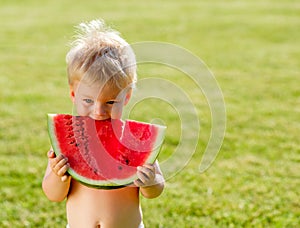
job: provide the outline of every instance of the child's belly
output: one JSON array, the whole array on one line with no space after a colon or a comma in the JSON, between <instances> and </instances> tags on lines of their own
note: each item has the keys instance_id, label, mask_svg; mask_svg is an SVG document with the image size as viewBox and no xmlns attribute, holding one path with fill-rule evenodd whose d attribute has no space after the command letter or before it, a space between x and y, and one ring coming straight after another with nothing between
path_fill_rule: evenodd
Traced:
<instances>
[{"instance_id":1,"label":"child's belly","mask_svg":"<svg viewBox=\"0 0 300 228\"><path fill-rule=\"evenodd\" d=\"M141 221L141 216L142 218L139 202L139 190L135 187L128 187L112 190L104 190L91 188L84 186L76 181L72 181L72 187L68 196L67 203L67 215L70 228L82 227L89 228L99 227L104 228L131 228L138 227Z\"/></svg>"}]
</instances>

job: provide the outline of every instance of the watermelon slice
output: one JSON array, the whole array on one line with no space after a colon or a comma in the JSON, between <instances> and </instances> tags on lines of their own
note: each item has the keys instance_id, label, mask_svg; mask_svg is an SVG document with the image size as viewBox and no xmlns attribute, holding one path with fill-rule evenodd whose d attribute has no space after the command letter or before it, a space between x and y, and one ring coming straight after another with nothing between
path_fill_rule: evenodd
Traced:
<instances>
[{"instance_id":1,"label":"watermelon slice","mask_svg":"<svg viewBox=\"0 0 300 228\"><path fill-rule=\"evenodd\" d=\"M62 154L66 156L70 165L68 172L73 178L86 185L97 188L104 188L108 189L122 187L130 184L137 178L136 173L136 168L147 163L153 163L157 157L163 140L166 127L158 125L130 120L123 121L115 119L101 120L94 120L88 117L78 116L74 116L66 114L48 114L48 130L52 146L56 155Z\"/></svg>"}]
</instances>

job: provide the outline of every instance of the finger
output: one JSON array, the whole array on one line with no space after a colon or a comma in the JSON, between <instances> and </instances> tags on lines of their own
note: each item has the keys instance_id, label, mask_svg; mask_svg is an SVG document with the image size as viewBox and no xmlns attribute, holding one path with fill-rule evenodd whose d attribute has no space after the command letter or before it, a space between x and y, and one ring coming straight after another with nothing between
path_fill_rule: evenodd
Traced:
<instances>
[{"instance_id":1,"label":"finger","mask_svg":"<svg viewBox=\"0 0 300 228\"><path fill-rule=\"evenodd\" d=\"M139 169L144 171L145 172L150 172L155 173L155 167L153 165L149 164L145 164L145 165L137 167L138 171Z\"/></svg>"},{"instance_id":2,"label":"finger","mask_svg":"<svg viewBox=\"0 0 300 228\"><path fill-rule=\"evenodd\" d=\"M64 155L60 154L59 155L54 158L56 159L53 159L53 163L54 165L58 165L61 161L65 161L66 157Z\"/></svg>"},{"instance_id":3,"label":"finger","mask_svg":"<svg viewBox=\"0 0 300 228\"><path fill-rule=\"evenodd\" d=\"M62 176L61 179L62 182L66 182L68 180L69 176L70 175L66 174Z\"/></svg>"},{"instance_id":4,"label":"finger","mask_svg":"<svg viewBox=\"0 0 300 228\"><path fill-rule=\"evenodd\" d=\"M60 156L56 158L55 159L52 164L52 168L57 174L59 170L67 163L68 159L62 156Z\"/></svg>"},{"instance_id":5,"label":"finger","mask_svg":"<svg viewBox=\"0 0 300 228\"><path fill-rule=\"evenodd\" d=\"M153 164L147 163L148 164L144 164L143 167L145 167L151 170L155 171L155 166Z\"/></svg>"},{"instance_id":6,"label":"finger","mask_svg":"<svg viewBox=\"0 0 300 228\"><path fill-rule=\"evenodd\" d=\"M56 158L57 160L61 160L66 158L63 154L59 154Z\"/></svg>"},{"instance_id":7,"label":"finger","mask_svg":"<svg viewBox=\"0 0 300 228\"><path fill-rule=\"evenodd\" d=\"M135 186L140 187L144 186L144 183L139 179L138 179L133 182Z\"/></svg>"},{"instance_id":8,"label":"finger","mask_svg":"<svg viewBox=\"0 0 300 228\"><path fill-rule=\"evenodd\" d=\"M49 150L47 154L48 158L55 158L55 154L53 150Z\"/></svg>"},{"instance_id":9,"label":"finger","mask_svg":"<svg viewBox=\"0 0 300 228\"><path fill-rule=\"evenodd\" d=\"M69 168L69 164L67 163L61 167L58 171L57 174L58 176L62 176L63 177Z\"/></svg>"},{"instance_id":10,"label":"finger","mask_svg":"<svg viewBox=\"0 0 300 228\"><path fill-rule=\"evenodd\" d=\"M61 155L57 155L59 156L56 156L52 158L50 156L49 160L50 159L51 168L54 169L58 167L56 167L59 162L65 158Z\"/></svg>"},{"instance_id":11,"label":"finger","mask_svg":"<svg viewBox=\"0 0 300 228\"><path fill-rule=\"evenodd\" d=\"M138 167L137 168L138 172L142 172L144 175L150 179L154 178L155 174L155 170L154 167L140 166Z\"/></svg>"},{"instance_id":12,"label":"finger","mask_svg":"<svg viewBox=\"0 0 300 228\"><path fill-rule=\"evenodd\" d=\"M61 177L61 181L64 182L68 181L67 180L67 176L65 175Z\"/></svg>"},{"instance_id":13,"label":"finger","mask_svg":"<svg viewBox=\"0 0 300 228\"><path fill-rule=\"evenodd\" d=\"M62 158L56 165L56 167L59 171L61 169L67 164L68 160L67 158Z\"/></svg>"},{"instance_id":14,"label":"finger","mask_svg":"<svg viewBox=\"0 0 300 228\"><path fill-rule=\"evenodd\" d=\"M143 185L150 181L151 180L147 174L139 171L138 170L137 175L138 179Z\"/></svg>"}]
</instances>

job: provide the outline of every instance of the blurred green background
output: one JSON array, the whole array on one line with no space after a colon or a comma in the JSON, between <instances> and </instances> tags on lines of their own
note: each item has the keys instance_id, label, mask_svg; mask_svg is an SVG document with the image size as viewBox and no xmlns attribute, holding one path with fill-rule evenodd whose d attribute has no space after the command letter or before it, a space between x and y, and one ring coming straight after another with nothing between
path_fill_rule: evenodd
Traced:
<instances>
[{"instance_id":1,"label":"blurred green background","mask_svg":"<svg viewBox=\"0 0 300 228\"><path fill-rule=\"evenodd\" d=\"M119 31L128 42L155 41L171 43L185 48L203 60L214 74L223 92L227 115L227 128L223 145L213 165L203 174L198 169L210 132L211 123L209 106L200 90L178 71L155 65L140 66L139 73L140 77L152 75L164 76L171 75L175 83L189 94L197 110L201 123L200 137L197 149L187 166L174 177L167 181L164 193L158 198L151 200L142 199L145 227L299 227L300 209L300 147L299 143L300 117L299 63L300 57L300 2L293 0L253 0L205 1L199 0L179 1L99 1L1 0L0 5L0 117L0 184L0 227L66 227L65 203L54 203L47 200L40 188L47 162L46 153L50 145L47 133L46 113L71 112L72 105L68 97L68 89L65 66L65 55L68 50L68 44L73 34L73 26L83 21L100 18ZM169 126L164 149L169 154L178 146L180 134L178 127L179 119L174 109L163 103L157 106L149 103L133 110L132 118L143 119L159 116Z\"/></svg>"}]
</instances>

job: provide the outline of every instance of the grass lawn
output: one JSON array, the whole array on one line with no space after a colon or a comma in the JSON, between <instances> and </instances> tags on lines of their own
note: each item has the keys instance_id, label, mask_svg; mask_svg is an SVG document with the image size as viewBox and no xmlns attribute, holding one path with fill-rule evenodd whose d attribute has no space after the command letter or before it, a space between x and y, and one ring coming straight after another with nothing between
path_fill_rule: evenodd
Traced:
<instances>
[{"instance_id":1,"label":"grass lawn","mask_svg":"<svg viewBox=\"0 0 300 228\"><path fill-rule=\"evenodd\" d=\"M202 92L188 77L178 70L157 64L140 65L139 77L156 76L171 81L187 94L197 111L201 129L198 145L195 152L181 151L193 154L188 164L179 172L167 181L164 193L158 198L151 200L141 198L146 228L192 227L300 227L300 146L299 142L300 122L300 77L299 72L300 60L300 2L292 0L255 0L169 1L95 1L73 1L1 0L0 5L0 102L0 178L0 227L65 227L65 202L55 203L48 201L42 192L41 184L47 162L46 153L50 145L46 125L46 113L69 113L73 109L69 100L65 66L65 55L68 49L67 44L73 33L73 26L80 22L102 17L112 26L120 31L129 43L144 41L155 41L175 44L185 48L203 60L214 74L223 93L226 106L226 132L222 147L211 167L203 173L199 173L199 165L208 142L212 125L209 105ZM149 100L136 106L131 113L131 118L147 121L156 116L169 126L161 159L171 156L180 143L180 117L175 107L161 100Z\"/></svg>"}]
</instances>

